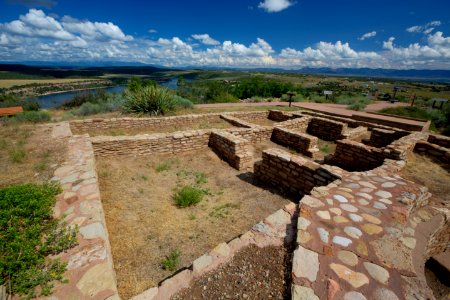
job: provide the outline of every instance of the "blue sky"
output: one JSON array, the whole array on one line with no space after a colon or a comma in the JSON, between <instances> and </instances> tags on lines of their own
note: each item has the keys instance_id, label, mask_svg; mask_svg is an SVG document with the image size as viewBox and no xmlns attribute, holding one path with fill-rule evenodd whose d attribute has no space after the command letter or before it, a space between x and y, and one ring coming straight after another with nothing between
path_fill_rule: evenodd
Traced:
<instances>
[{"instance_id":1,"label":"blue sky","mask_svg":"<svg viewBox=\"0 0 450 300\"><path fill-rule=\"evenodd\" d=\"M331 0L327 1L281 0L177 1L115 1L1 0L0 5L0 61L59 61L74 62L83 61L96 62L109 61L138 62L170 66L269 67L291 68L312 67L348 67L442 69L450 69L450 2L446 0L404 0L398 1L376 0Z\"/></svg>"}]
</instances>

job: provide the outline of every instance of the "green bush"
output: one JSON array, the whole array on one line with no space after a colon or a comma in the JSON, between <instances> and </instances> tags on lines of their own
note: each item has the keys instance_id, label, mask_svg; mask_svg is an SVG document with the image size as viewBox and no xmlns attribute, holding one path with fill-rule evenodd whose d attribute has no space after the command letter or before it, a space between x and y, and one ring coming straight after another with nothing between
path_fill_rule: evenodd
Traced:
<instances>
[{"instance_id":1,"label":"green bush","mask_svg":"<svg viewBox=\"0 0 450 300\"><path fill-rule=\"evenodd\" d=\"M178 108L190 109L194 107L194 104L188 99L181 97L177 95L175 95L173 101L174 99L175 105Z\"/></svg>"},{"instance_id":2,"label":"green bush","mask_svg":"<svg viewBox=\"0 0 450 300\"><path fill-rule=\"evenodd\" d=\"M149 85L151 86L146 86L133 91L129 90L125 90L125 98L124 109L129 112L138 113L144 113L154 115L158 115L165 114L170 111L174 110L176 106L176 102L174 100L174 96L168 89L160 87Z\"/></svg>"},{"instance_id":3,"label":"green bush","mask_svg":"<svg viewBox=\"0 0 450 300\"><path fill-rule=\"evenodd\" d=\"M177 190L173 197L174 200L176 205L182 208L183 208L197 204L202 200L204 195L204 191L201 189L197 188L193 186L185 186L180 189Z\"/></svg>"},{"instance_id":4,"label":"green bush","mask_svg":"<svg viewBox=\"0 0 450 300\"><path fill-rule=\"evenodd\" d=\"M8 121L13 123L16 122L22 123L23 122L40 123L45 122L49 122L51 119L51 114L45 111L25 111L22 113L16 114L12 119L11 117Z\"/></svg>"},{"instance_id":5,"label":"green bush","mask_svg":"<svg viewBox=\"0 0 450 300\"><path fill-rule=\"evenodd\" d=\"M162 260L161 264L163 268L163 269L167 270L172 271L172 272L176 270L180 262L180 260L181 252L178 250L174 250L163 260Z\"/></svg>"},{"instance_id":6,"label":"green bush","mask_svg":"<svg viewBox=\"0 0 450 300\"><path fill-rule=\"evenodd\" d=\"M54 219L52 207L55 203L55 196L60 192L60 188L53 184L38 185L34 184L23 184L0 189L0 286L6 286L8 294L19 295L29 298L50 294L53 286L53 281L64 281L63 274L67 265L58 260L49 259L47 255L55 255L75 245L77 232L76 228L67 228L58 219ZM40 295L36 295L36 291L40 291Z\"/></svg>"}]
</instances>

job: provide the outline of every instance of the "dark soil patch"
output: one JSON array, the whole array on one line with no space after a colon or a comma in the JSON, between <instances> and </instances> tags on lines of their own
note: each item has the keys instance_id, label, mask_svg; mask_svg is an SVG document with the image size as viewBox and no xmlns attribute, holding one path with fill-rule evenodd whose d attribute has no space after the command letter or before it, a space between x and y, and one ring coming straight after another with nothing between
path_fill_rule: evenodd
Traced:
<instances>
[{"instance_id":1,"label":"dark soil patch","mask_svg":"<svg viewBox=\"0 0 450 300\"><path fill-rule=\"evenodd\" d=\"M287 247L270 247L260 248L254 245L251 245L237 253L231 262L221 267L217 270L207 274L195 281L191 286L172 298L173 300L190 299L214 299L218 300L225 299L290 299L290 284L292 253Z\"/></svg>"}]
</instances>

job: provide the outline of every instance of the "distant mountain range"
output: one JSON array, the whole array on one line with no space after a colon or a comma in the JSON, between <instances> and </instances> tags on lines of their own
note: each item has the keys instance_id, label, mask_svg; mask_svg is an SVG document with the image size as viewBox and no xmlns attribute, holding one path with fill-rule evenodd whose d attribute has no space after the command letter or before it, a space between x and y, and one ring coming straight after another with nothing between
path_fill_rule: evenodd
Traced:
<instances>
[{"instance_id":1,"label":"distant mountain range","mask_svg":"<svg viewBox=\"0 0 450 300\"><path fill-rule=\"evenodd\" d=\"M0 63L0 71L5 71L18 72L31 75L62 77L77 76L99 76L105 73L124 74L149 75L157 72L181 70L224 70L247 71L274 72L278 72L302 74L310 74L334 76L365 77L423 81L432 82L441 82L450 83L450 70L416 70L412 69L408 70L388 69L354 68L303 68L295 70L290 70L275 68L229 68L207 67L189 66L173 69L157 65L149 65L141 63L131 62L100 62L96 64L89 62L44 62L34 61L32 62L8 63Z\"/></svg>"}]
</instances>

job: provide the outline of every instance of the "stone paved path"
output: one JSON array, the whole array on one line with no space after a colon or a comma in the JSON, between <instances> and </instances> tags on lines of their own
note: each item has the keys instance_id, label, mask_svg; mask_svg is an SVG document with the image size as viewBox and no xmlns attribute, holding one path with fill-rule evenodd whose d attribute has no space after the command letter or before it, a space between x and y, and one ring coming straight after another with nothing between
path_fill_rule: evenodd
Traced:
<instances>
[{"instance_id":1,"label":"stone paved path","mask_svg":"<svg viewBox=\"0 0 450 300\"><path fill-rule=\"evenodd\" d=\"M416 277L412 261L412 252L416 246L415 228L420 221L415 218L410 218L411 214L424 205L429 197L427 189L396 175L387 175L386 169L380 168L370 172L358 173L343 172L342 182L312 193L312 196L305 196L300 202L297 239L298 247L294 252L293 271L293 299L373 299L377 300L394 299L404 299L412 296L413 290L405 295L407 281L404 276ZM426 297L428 291L424 290L420 294ZM422 218L429 218L425 210Z\"/></svg>"},{"instance_id":2,"label":"stone paved path","mask_svg":"<svg viewBox=\"0 0 450 300\"><path fill-rule=\"evenodd\" d=\"M59 195L54 211L56 217L63 216L65 221L71 226L78 226L79 230L78 238L78 245L59 256L64 261L68 262L68 270L65 275L69 282L55 287L55 291L52 295L52 299L103 299L114 300L118 298L110 246L107 233L96 173L93 148L88 135L71 137L68 143L68 161L61 167L56 170L53 179L60 182L63 192ZM65 125L54 130L56 136L65 137Z\"/></svg>"}]
</instances>

